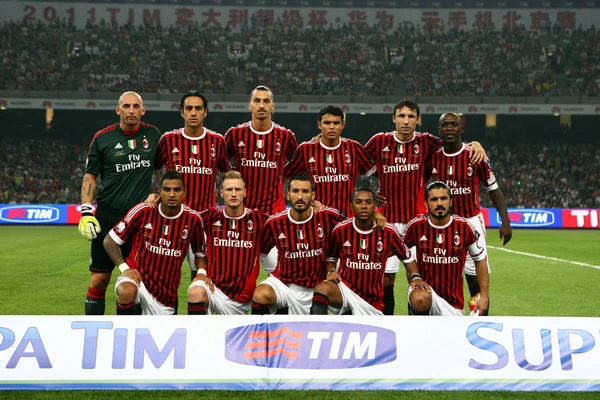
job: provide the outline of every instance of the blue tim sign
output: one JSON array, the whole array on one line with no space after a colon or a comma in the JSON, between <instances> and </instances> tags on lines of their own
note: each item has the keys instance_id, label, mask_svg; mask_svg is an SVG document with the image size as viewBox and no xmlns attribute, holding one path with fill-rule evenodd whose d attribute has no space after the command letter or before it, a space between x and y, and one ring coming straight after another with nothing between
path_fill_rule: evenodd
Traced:
<instances>
[{"instance_id":1,"label":"blue tim sign","mask_svg":"<svg viewBox=\"0 0 600 400\"><path fill-rule=\"evenodd\" d=\"M508 210L508 214L512 228L562 228L562 209L538 209L512 208ZM502 222L501 217L495 209L492 208L488 209L489 215L489 221L490 227L500 227Z\"/></svg>"},{"instance_id":2,"label":"blue tim sign","mask_svg":"<svg viewBox=\"0 0 600 400\"><path fill-rule=\"evenodd\" d=\"M227 331L225 341L225 356L227 360L242 364L273 368L300 369L324 369L357 368L383 364L394 361L397 356L395 331L371 325L347 323L319 322L307 322L266 323L242 326Z\"/></svg>"},{"instance_id":3,"label":"blue tim sign","mask_svg":"<svg viewBox=\"0 0 600 400\"><path fill-rule=\"evenodd\" d=\"M66 205L58 205L54 206L44 205L2 205L0 208L0 224L62 224L66 223Z\"/></svg>"}]
</instances>

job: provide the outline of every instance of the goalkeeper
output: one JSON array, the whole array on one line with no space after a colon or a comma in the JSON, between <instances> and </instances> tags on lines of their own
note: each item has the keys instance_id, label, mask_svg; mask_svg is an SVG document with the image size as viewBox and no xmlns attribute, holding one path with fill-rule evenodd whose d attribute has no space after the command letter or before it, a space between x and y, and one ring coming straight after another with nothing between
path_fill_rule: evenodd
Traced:
<instances>
[{"instance_id":1,"label":"goalkeeper","mask_svg":"<svg viewBox=\"0 0 600 400\"><path fill-rule=\"evenodd\" d=\"M145 113L142 97L134 92L125 92L120 97L115 110L121 121L96 133L90 145L81 192L81 215L79 230L83 237L91 241L91 255L90 264L91 278L85 302L85 315L103 315L105 310L105 294L115 265L104 249L103 240L112 227L120 221L131 207L143 201L152 188L152 179L160 133L156 127L141 122L141 118ZM130 249L123 245L122 250L125 258ZM92 203L96 198L97 208L94 216ZM148 235L153 233L148 229Z\"/></svg>"}]
</instances>

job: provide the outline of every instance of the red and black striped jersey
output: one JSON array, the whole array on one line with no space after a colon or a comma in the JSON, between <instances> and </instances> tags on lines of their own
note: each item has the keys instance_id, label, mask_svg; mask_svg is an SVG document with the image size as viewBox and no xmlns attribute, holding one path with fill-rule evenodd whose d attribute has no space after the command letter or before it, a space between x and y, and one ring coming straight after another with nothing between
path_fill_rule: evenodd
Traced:
<instances>
[{"instance_id":1,"label":"red and black striped jersey","mask_svg":"<svg viewBox=\"0 0 600 400\"><path fill-rule=\"evenodd\" d=\"M207 209L201 213L206 235L206 254L208 259L207 274L221 291L231 299L241 302L249 302L252 298L260 268L259 251L259 241L263 234L265 223L268 219L268 215L258 210L245 208L243 214L238 217L231 217L227 215L223 207Z\"/></svg>"},{"instance_id":2,"label":"red and black striped jersey","mask_svg":"<svg viewBox=\"0 0 600 400\"><path fill-rule=\"evenodd\" d=\"M365 145L365 149L371 158L376 161L377 173L379 178L380 194L387 199L387 205L380 210L390 223L407 223L419 214L425 211L423 207L424 198L423 190L425 161L443 145L439 138L428 133L414 132L413 139L406 141L398 140L395 131L375 134Z\"/></svg>"},{"instance_id":3,"label":"red and black striped jersey","mask_svg":"<svg viewBox=\"0 0 600 400\"><path fill-rule=\"evenodd\" d=\"M458 309L462 310L464 306L463 287L463 270L468 252L476 262L483 259L486 255L483 233L476 230L466 219L452 215L448 223L442 226L433 225L428 215L413 219L409 224L404 239L406 244L416 256L420 274L423 280L429 284L439 296L446 300L449 304Z\"/></svg>"},{"instance_id":4,"label":"red and black striped jersey","mask_svg":"<svg viewBox=\"0 0 600 400\"><path fill-rule=\"evenodd\" d=\"M183 175L186 192L184 203L194 210L200 211L216 206L216 178L218 170L225 172L229 170L225 141L223 136L206 128L200 137L192 137L185 134L184 128L166 132L160 139L156 167L160 168L164 165L167 170L175 169Z\"/></svg>"},{"instance_id":5,"label":"red and black striped jersey","mask_svg":"<svg viewBox=\"0 0 600 400\"><path fill-rule=\"evenodd\" d=\"M312 288L318 283L323 281L326 277L324 262L325 258L325 249L330 237L330 233L335 225L346 218L336 210L326 207L321 211L312 213L310 217L300 222L293 219L290 214L292 210L287 210L270 217L265 226L265 230L261 244L261 254L267 254L275 246L278 251L277 267L272 274L286 284L295 284L300 286Z\"/></svg>"},{"instance_id":6,"label":"red and black striped jersey","mask_svg":"<svg viewBox=\"0 0 600 400\"><path fill-rule=\"evenodd\" d=\"M480 213L479 190L479 182L481 181L488 192L498 189L498 185L490 164L489 159L477 164L471 164L470 159L470 149L467 145L463 144L460 150L456 153L450 154L441 149L434 153L428 165L432 180L438 180L444 182L450 189L452 195L453 205L453 214L466 218L474 217Z\"/></svg>"},{"instance_id":7,"label":"red and black striped jersey","mask_svg":"<svg viewBox=\"0 0 600 400\"><path fill-rule=\"evenodd\" d=\"M130 268L138 270L149 293L161 303L172 308L177 300L177 292L181 277L181 268L190 245L196 256L200 256L205 250L203 226L200 214L183 204L181 210L176 216L170 217L164 215L160 206L152 208L141 202L132 208L125 216L108 234L120 245L126 242L132 242L131 251L126 261Z\"/></svg>"},{"instance_id":8,"label":"red and black striped jersey","mask_svg":"<svg viewBox=\"0 0 600 400\"><path fill-rule=\"evenodd\" d=\"M374 172L374 165L361 144L357 141L341 137L340 143L334 147L325 146L322 142L304 142L299 146L290 162L285 167L285 177L290 178L299 173L307 173L315 184L315 199L327 206L337 209L346 215L352 215L350 196L355 189L356 183L360 175L368 175Z\"/></svg>"},{"instance_id":9,"label":"red and black striped jersey","mask_svg":"<svg viewBox=\"0 0 600 400\"><path fill-rule=\"evenodd\" d=\"M397 273L396 270L386 270L387 259L392 256L397 256L405 264L415 260L402 240L399 231L389 222L381 231L372 230L364 231L357 228L354 218L339 223L333 230L332 237L327 252L327 261L335 262L339 259L340 263L338 272L344 283L355 293L368 303L379 310L383 310L384 273Z\"/></svg>"},{"instance_id":10,"label":"red and black striped jersey","mask_svg":"<svg viewBox=\"0 0 600 400\"><path fill-rule=\"evenodd\" d=\"M234 159L234 168L242 174L247 186L247 195L244 203L250 208L256 208L270 215L285 210L285 204L283 186L283 172L286 161L291 159L298 145L295 135L291 130L274 123L268 131L258 132L251 127L251 121L246 123L230 128L225 135L228 157Z\"/></svg>"}]
</instances>

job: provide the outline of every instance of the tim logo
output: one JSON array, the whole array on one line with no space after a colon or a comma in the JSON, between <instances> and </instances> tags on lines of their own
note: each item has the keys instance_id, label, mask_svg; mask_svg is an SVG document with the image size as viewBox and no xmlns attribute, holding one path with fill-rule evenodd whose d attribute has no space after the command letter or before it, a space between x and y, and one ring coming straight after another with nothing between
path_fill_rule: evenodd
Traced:
<instances>
[{"instance_id":1,"label":"tim logo","mask_svg":"<svg viewBox=\"0 0 600 400\"><path fill-rule=\"evenodd\" d=\"M45 223L56 221L59 219L59 211L56 207L36 206L28 206L23 205L19 206L13 206L0 208L0 220L12 223L34 223L47 222Z\"/></svg>"},{"instance_id":2,"label":"tim logo","mask_svg":"<svg viewBox=\"0 0 600 400\"><path fill-rule=\"evenodd\" d=\"M324 369L357 368L384 364L394 361L397 357L395 332L379 327L360 324L319 322L310 322L264 323L239 327L226 331L225 356L227 360L242 364L273 368L300 369Z\"/></svg>"},{"instance_id":3,"label":"tim logo","mask_svg":"<svg viewBox=\"0 0 600 400\"><path fill-rule=\"evenodd\" d=\"M540 227L553 225L555 222L555 217L553 212L533 209L516 209L514 210L508 210L508 215L512 226L517 227L530 227L535 226ZM497 221L500 225L502 222L499 214L497 214Z\"/></svg>"}]
</instances>

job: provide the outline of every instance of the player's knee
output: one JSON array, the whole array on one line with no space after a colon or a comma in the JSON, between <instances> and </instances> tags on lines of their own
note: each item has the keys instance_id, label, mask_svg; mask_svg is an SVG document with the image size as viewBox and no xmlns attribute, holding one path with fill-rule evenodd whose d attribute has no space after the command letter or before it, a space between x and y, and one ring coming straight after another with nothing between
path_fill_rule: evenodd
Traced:
<instances>
[{"instance_id":1,"label":"player's knee","mask_svg":"<svg viewBox=\"0 0 600 400\"><path fill-rule=\"evenodd\" d=\"M206 302L208 301L208 297L205 288L201 286L191 286L188 291L189 302L193 303L202 302Z\"/></svg>"},{"instance_id":2,"label":"player's knee","mask_svg":"<svg viewBox=\"0 0 600 400\"><path fill-rule=\"evenodd\" d=\"M134 283L128 282L122 282L117 288L118 302L122 304L128 304L133 302L136 300L138 292L138 287Z\"/></svg>"},{"instance_id":3,"label":"player's knee","mask_svg":"<svg viewBox=\"0 0 600 400\"><path fill-rule=\"evenodd\" d=\"M315 293L319 293L329 297L332 291L332 287L333 283L328 281L318 283L315 287L314 290Z\"/></svg>"},{"instance_id":4,"label":"player's knee","mask_svg":"<svg viewBox=\"0 0 600 400\"><path fill-rule=\"evenodd\" d=\"M263 283L262 285L258 285L254 291L252 301L256 303L272 305L276 303L276 295L272 287Z\"/></svg>"},{"instance_id":5,"label":"player's knee","mask_svg":"<svg viewBox=\"0 0 600 400\"><path fill-rule=\"evenodd\" d=\"M417 313L423 313L427 311L431 308L432 304L432 298L431 293L424 290L413 290L410 295L409 302L410 300L410 307Z\"/></svg>"},{"instance_id":6,"label":"player's knee","mask_svg":"<svg viewBox=\"0 0 600 400\"><path fill-rule=\"evenodd\" d=\"M96 289L106 289L108 286L110 282L111 277L111 273L99 272L92 272L91 275L90 286Z\"/></svg>"}]
</instances>

